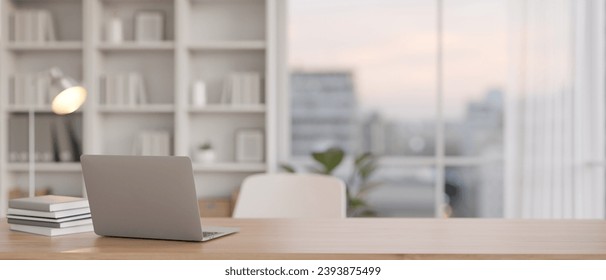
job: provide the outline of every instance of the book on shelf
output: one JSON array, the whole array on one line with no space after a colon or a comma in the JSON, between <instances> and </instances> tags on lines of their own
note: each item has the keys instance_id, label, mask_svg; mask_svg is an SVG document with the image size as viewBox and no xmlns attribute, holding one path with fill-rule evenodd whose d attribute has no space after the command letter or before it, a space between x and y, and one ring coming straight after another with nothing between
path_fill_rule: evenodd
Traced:
<instances>
[{"instance_id":1,"label":"book on shelf","mask_svg":"<svg viewBox=\"0 0 606 280\"><path fill-rule=\"evenodd\" d=\"M28 162L28 116L24 115L11 115L9 121L9 131L8 135L9 145L9 162Z\"/></svg>"},{"instance_id":2,"label":"book on shelf","mask_svg":"<svg viewBox=\"0 0 606 280\"><path fill-rule=\"evenodd\" d=\"M27 106L31 105L42 106L48 106L53 98L58 93L51 88L51 79L47 72L41 72L37 73L15 73L11 79L11 88L9 96L9 105Z\"/></svg>"},{"instance_id":3,"label":"book on shelf","mask_svg":"<svg viewBox=\"0 0 606 280\"><path fill-rule=\"evenodd\" d=\"M86 214L71 216L60 218L44 218L28 216L18 215L7 215L7 218L11 219L15 219L33 221L47 222L54 223L60 223L89 218L92 216L89 212L88 214Z\"/></svg>"},{"instance_id":4,"label":"book on shelf","mask_svg":"<svg viewBox=\"0 0 606 280\"><path fill-rule=\"evenodd\" d=\"M82 116L78 114L65 117L58 117L53 115L43 114L36 114L35 125L35 139L36 147L34 157L35 161L40 162L70 162L77 161L81 152L82 133L81 126ZM14 163L23 163L28 161L30 156L29 151L28 140L29 116L24 114L10 114L8 121L8 161Z\"/></svg>"},{"instance_id":5,"label":"book on shelf","mask_svg":"<svg viewBox=\"0 0 606 280\"><path fill-rule=\"evenodd\" d=\"M53 161L53 153L51 133L52 124L54 116L46 115L42 115L40 116L36 116L35 123L35 142L36 146L35 153L35 162L49 162Z\"/></svg>"},{"instance_id":6,"label":"book on shelf","mask_svg":"<svg viewBox=\"0 0 606 280\"><path fill-rule=\"evenodd\" d=\"M253 105L262 104L261 75L257 72L234 72L227 76L224 82L222 95L221 96L221 103L235 105Z\"/></svg>"},{"instance_id":7,"label":"book on shelf","mask_svg":"<svg viewBox=\"0 0 606 280\"><path fill-rule=\"evenodd\" d=\"M89 207L89 203L86 198L52 195L45 195L43 196L39 196L22 198L18 198L9 200L9 207L16 209L39 211L54 212L58 211L75 209L80 208L85 208Z\"/></svg>"},{"instance_id":8,"label":"book on shelf","mask_svg":"<svg viewBox=\"0 0 606 280\"><path fill-rule=\"evenodd\" d=\"M138 11L135 16L135 41L140 42L156 42L164 40L164 34L165 16L163 12L159 11Z\"/></svg>"},{"instance_id":9,"label":"book on shelf","mask_svg":"<svg viewBox=\"0 0 606 280\"><path fill-rule=\"evenodd\" d=\"M10 224L24 225L41 227L54 228L64 228L77 226L88 225L92 224L92 218L85 218L83 219L64 222L53 222L35 221L22 219L8 218L7 222Z\"/></svg>"},{"instance_id":10,"label":"book on shelf","mask_svg":"<svg viewBox=\"0 0 606 280\"><path fill-rule=\"evenodd\" d=\"M170 151L171 142L170 139L170 133L166 131L143 131L137 136L133 145L133 154L137 155L156 156L167 156L171 154Z\"/></svg>"},{"instance_id":11,"label":"book on shelf","mask_svg":"<svg viewBox=\"0 0 606 280\"><path fill-rule=\"evenodd\" d=\"M128 72L130 73L107 74L103 77L102 82L104 97L104 104L107 105L130 106L143 105L148 103L148 99L145 85L143 77L140 73L134 72Z\"/></svg>"},{"instance_id":12,"label":"book on shelf","mask_svg":"<svg viewBox=\"0 0 606 280\"><path fill-rule=\"evenodd\" d=\"M28 42L39 43L51 41L55 41L56 37L52 14L49 11L25 9L12 12L12 26L11 31L13 40L16 42Z\"/></svg>"},{"instance_id":13,"label":"book on shelf","mask_svg":"<svg viewBox=\"0 0 606 280\"><path fill-rule=\"evenodd\" d=\"M55 236L78 233L90 232L94 229L92 224L83 225L63 228L54 228L34 226L26 225L14 224L10 224L10 230L25 232L30 233L47 236Z\"/></svg>"},{"instance_id":14,"label":"book on shelf","mask_svg":"<svg viewBox=\"0 0 606 280\"><path fill-rule=\"evenodd\" d=\"M74 216L86 214L90 214L90 210L89 206L84 208L81 208L51 212L43 211L28 210L13 208L8 208L7 213L9 215L15 215L35 217L44 218L51 218L55 219Z\"/></svg>"}]
</instances>

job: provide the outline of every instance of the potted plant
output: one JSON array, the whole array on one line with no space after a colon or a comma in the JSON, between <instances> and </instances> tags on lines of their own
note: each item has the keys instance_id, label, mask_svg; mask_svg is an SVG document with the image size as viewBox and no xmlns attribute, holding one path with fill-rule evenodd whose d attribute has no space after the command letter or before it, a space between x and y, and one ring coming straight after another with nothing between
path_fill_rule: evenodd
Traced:
<instances>
[{"instance_id":1,"label":"potted plant","mask_svg":"<svg viewBox=\"0 0 606 280\"><path fill-rule=\"evenodd\" d=\"M211 163L215 162L216 158L216 154L210 142L206 142L202 144L201 144L196 151L196 161L200 163Z\"/></svg>"},{"instance_id":2,"label":"potted plant","mask_svg":"<svg viewBox=\"0 0 606 280\"><path fill-rule=\"evenodd\" d=\"M348 217L363 217L376 216L376 213L367 205L365 197L371 190L381 185L381 183L370 181L371 176L376 170L378 166L376 157L370 153L364 153L355 157L353 162L352 171L346 181L347 213ZM339 148L330 148L324 151L312 153L312 157L317 164L308 168L311 172L328 175L332 175L337 168L343 161L345 157L345 152ZM294 167L290 165L283 164L281 166L285 171L295 173L296 171Z\"/></svg>"}]
</instances>

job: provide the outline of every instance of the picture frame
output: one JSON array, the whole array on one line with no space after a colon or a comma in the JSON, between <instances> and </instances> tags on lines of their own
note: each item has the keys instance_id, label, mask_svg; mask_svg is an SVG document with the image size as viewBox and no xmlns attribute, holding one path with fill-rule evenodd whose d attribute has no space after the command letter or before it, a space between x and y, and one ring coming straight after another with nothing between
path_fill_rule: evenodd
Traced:
<instances>
[{"instance_id":1,"label":"picture frame","mask_svg":"<svg viewBox=\"0 0 606 280\"><path fill-rule=\"evenodd\" d=\"M239 129L236 133L236 162L255 162L259 163L264 161L264 132L260 129Z\"/></svg>"},{"instance_id":2,"label":"picture frame","mask_svg":"<svg viewBox=\"0 0 606 280\"><path fill-rule=\"evenodd\" d=\"M138 11L135 16L135 42L156 42L163 41L165 36L165 21L166 17L163 11Z\"/></svg>"}]
</instances>

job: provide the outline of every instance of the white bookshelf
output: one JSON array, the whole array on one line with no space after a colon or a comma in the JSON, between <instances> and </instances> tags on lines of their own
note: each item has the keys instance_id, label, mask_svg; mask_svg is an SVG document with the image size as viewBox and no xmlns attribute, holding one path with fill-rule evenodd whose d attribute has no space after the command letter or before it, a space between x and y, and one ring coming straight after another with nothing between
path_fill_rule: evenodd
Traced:
<instances>
[{"instance_id":1,"label":"white bookshelf","mask_svg":"<svg viewBox=\"0 0 606 280\"><path fill-rule=\"evenodd\" d=\"M266 46L266 42L262 40L251 40L247 41L207 41L195 43L191 43L188 47L190 51L197 51L220 50L265 50Z\"/></svg>"},{"instance_id":2,"label":"white bookshelf","mask_svg":"<svg viewBox=\"0 0 606 280\"><path fill-rule=\"evenodd\" d=\"M117 113L124 114L141 114L141 113L145 114L166 113L174 113L176 107L172 104L153 104L149 105L127 106L115 106L105 105L99 106L99 113L110 114Z\"/></svg>"},{"instance_id":3,"label":"white bookshelf","mask_svg":"<svg viewBox=\"0 0 606 280\"><path fill-rule=\"evenodd\" d=\"M26 115L32 110L36 114L51 116L50 106L10 105L8 98L10 80L13 74L43 71L53 66L59 67L67 74L83 82L89 93L89 98L78 114L82 117L82 149L85 154L132 154L134 140L141 131L168 131L171 135L171 154L195 158L193 149L205 141L211 141L217 154L217 162L209 164L194 163L194 172L199 197L227 197L236 189L245 177L255 173L276 171L275 103L276 57L275 26L269 26L277 15L275 0L27 0L0 0L1 27L0 54L0 186L2 198L0 202L0 217L5 216L9 189L17 187L27 191L28 164L23 162L9 162L9 121L16 115ZM15 42L10 35L9 14L18 9L40 9L50 11L56 24L57 41L43 43ZM228 74L240 71L255 71L261 73L264 85L264 104L240 106L221 103L222 82ZM148 103L135 105L105 105L102 79L108 74L138 72L144 77ZM84 195L80 165L76 162L41 162L36 164L36 181L41 182L55 193L70 195ZM242 163L235 161L235 132L246 127L264 131L264 162ZM165 16L164 40L157 42L135 42L134 14L144 10L161 11ZM124 41L120 43L107 43L104 37L104 21L117 17L123 21ZM192 106L190 93L192 84L197 79L205 80L209 103L205 106Z\"/></svg>"},{"instance_id":4,"label":"white bookshelf","mask_svg":"<svg viewBox=\"0 0 606 280\"><path fill-rule=\"evenodd\" d=\"M194 164L193 168L194 172L200 173L205 172L227 172L225 173L234 172L250 172L257 173L264 172L267 168L266 164L260 163L223 163L205 164L201 164L197 163L199 164Z\"/></svg>"},{"instance_id":5,"label":"white bookshelf","mask_svg":"<svg viewBox=\"0 0 606 280\"><path fill-rule=\"evenodd\" d=\"M111 51L146 51L165 50L170 51L175 49L175 43L167 41L165 42L148 42L144 43L132 42L125 42L120 44L112 43L107 43L103 42L98 45L99 50L108 52Z\"/></svg>"},{"instance_id":6,"label":"white bookshelf","mask_svg":"<svg viewBox=\"0 0 606 280\"><path fill-rule=\"evenodd\" d=\"M237 106L229 105L208 105L206 106L193 106L189 108L189 112L193 114L261 114L266 112L266 105L241 105Z\"/></svg>"},{"instance_id":7,"label":"white bookshelf","mask_svg":"<svg viewBox=\"0 0 606 280\"><path fill-rule=\"evenodd\" d=\"M52 163L38 162L36 165L36 172L55 172L59 173L68 172L80 172L81 168L80 164L76 163ZM11 172L29 172L29 167L27 163L10 163L7 169Z\"/></svg>"},{"instance_id":8,"label":"white bookshelf","mask_svg":"<svg viewBox=\"0 0 606 280\"><path fill-rule=\"evenodd\" d=\"M79 41L73 41L71 42L67 41L65 42L50 42L43 44L32 43L22 42L9 42L7 46L8 46L8 50L15 52L36 51L81 51L83 48L83 43Z\"/></svg>"}]
</instances>

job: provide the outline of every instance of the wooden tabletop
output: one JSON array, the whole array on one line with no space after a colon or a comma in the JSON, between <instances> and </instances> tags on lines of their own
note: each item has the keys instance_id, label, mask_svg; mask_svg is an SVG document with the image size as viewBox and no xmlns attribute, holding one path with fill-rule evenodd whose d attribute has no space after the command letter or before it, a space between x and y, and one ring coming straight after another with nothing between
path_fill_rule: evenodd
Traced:
<instances>
[{"instance_id":1,"label":"wooden tabletop","mask_svg":"<svg viewBox=\"0 0 606 280\"><path fill-rule=\"evenodd\" d=\"M5 219L0 221L0 259L606 259L606 221L586 220L496 220L472 219L375 219L307 220L203 219L204 224L220 226L234 226L242 228L239 233L206 242L187 242L101 237L91 233L52 237L47 237L10 231Z\"/></svg>"}]
</instances>

